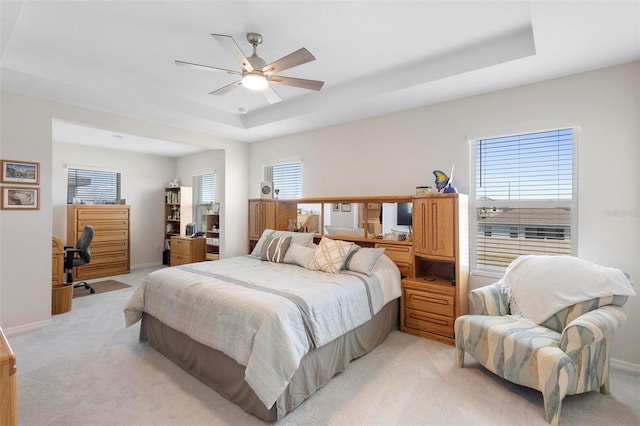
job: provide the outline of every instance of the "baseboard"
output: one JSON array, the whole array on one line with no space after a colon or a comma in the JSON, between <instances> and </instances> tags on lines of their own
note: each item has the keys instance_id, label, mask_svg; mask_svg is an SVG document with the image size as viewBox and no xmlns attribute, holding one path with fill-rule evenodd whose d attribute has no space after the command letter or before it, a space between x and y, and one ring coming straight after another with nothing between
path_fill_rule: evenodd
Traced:
<instances>
[{"instance_id":1,"label":"baseboard","mask_svg":"<svg viewBox=\"0 0 640 426\"><path fill-rule=\"evenodd\" d=\"M22 325L3 329L6 336L9 337L15 335L23 334L29 332L52 325L52 319L45 320L36 322Z\"/></svg>"},{"instance_id":2,"label":"baseboard","mask_svg":"<svg viewBox=\"0 0 640 426\"><path fill-rule=\"evenodd\" d=\"M633 374L640 374L640 364L633 363L612 358L610 360L610 366L618 370Z\"/></svg>"}]
</instances>

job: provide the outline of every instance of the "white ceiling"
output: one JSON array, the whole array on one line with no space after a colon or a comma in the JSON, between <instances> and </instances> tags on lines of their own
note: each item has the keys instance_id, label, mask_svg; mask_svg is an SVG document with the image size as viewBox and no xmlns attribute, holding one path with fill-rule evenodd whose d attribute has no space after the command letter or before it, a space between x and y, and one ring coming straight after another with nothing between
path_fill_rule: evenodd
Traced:
<instances>
[{"instance_id":1,"label":"white ceiling","mask_svg":"<svg viewBox=\"0 0 640 426\"><path fill-rule=\"evenodd\" d=\"M165 1L1 1L2 31L0 81L2 89L126 115L235 140L250 142L558 77L640 59L640 1L552 1L544 2L492 1L288 1ZM281 75L326 81L320 92L284 86L274 86L284 101L270 106L261 94L241 87L220 97L207 94L235 80L234 76L175 66L174 59L232 69L240 68L209 34L214 33L232 35L247 56L252 52L246 39L246 32L261 32L264 40L257 53L269 63L305 46L317 60L285 71ZM91 135L73 139L74 130L69 123L59 123L56 139L72 143L80 143ZM102 132L111 147L115 142L112 132ZM141 145L153 144L156 153L160 142L140 140ZM192 152L167 151L166 155L177 156ZM239 107L249 111L240 115ZM131 141L125 146L139 145Z\"/></svg>"}]
</instances>

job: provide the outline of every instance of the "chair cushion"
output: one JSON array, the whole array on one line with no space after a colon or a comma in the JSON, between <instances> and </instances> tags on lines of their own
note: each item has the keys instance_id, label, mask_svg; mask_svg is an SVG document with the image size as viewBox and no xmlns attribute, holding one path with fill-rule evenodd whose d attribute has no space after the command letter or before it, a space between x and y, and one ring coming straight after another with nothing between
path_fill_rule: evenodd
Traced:
<instances>
[{"instance_id":1,"label":"chair cushion","mask_svg":"<svg viewBox=\"0 0 640 426\"><path fill-rule=\"evenodd\" d=\"M494 373L510 381L539 390L539 370L537 352L544 348L558 348L561 334L531 322L507 316L466 315L458 318L455 323L457 345L461 347L485 367Z\"/></svg>"}]
</instances>

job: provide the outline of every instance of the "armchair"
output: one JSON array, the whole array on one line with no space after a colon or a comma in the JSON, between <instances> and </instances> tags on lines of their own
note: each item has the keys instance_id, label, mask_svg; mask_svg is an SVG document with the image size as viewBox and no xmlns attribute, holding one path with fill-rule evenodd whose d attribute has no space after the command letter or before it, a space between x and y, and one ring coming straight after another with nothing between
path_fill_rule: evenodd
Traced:
<instances>
[{"instance_id":1,"label":"armchair","mask_svg":"<svg viewBox=\"0 0 640 426\"><path fill-rule=\"evenodd\" d=\"M64 246L64 264L66 275L66 284L73 284L73 288L80 287L84 287L92 293L96 291L85 281L73 283L73 268L79 266L90 263L91 255L89 248L94 236L94 228L90 225L85 225L82 233L75 246Z\"/></svg>"},{"instance_id":2,"label":"armchair","mask_svg":"<svg viewBox=\"0 0 640 426\"><path fill-rule=\"evenodd\" d=\"M562 401L566 395L588 392L599 388L603 394L609 394L609 368L611 341L614 330L625 321L626 315L622 307L633 290L628 282L629 290L578 302L564 308L538 323L515 314L513 289L509 284L509 268L502 281L470 292L470 314L458 318L455 322L455 364L463 368L465 352L469 354L488 370L509 381L538 390L543 394L546 421L551 424L558 425ZM553 271L547 271L550 280L554 282ZM555 294L548 293L550 304Z\"/></svg>"}]
</instances>

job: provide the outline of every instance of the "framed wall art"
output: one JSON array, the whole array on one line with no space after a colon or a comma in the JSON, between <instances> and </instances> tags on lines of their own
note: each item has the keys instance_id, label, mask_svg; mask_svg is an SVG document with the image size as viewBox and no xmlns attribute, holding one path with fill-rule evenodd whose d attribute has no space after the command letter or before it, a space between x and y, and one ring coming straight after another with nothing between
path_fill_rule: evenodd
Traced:
<instances>
[{"instance_id":1,"label":"framed wall art","mask_svg":"<svg viewBox=\"0 0 640 426\"><path fill-rule=\"evenodd\" d=\"M351 204L349 203L342 203L341 206L341 211L344 212L350 212L351 210Z\"/></svg>"},{"instance_id":2,"label":"framed wall art","mask_svg":"<svg viewBox=\"0 0 640 426\"><path fill-rule=\"evenodd\" d=\"M30 184L39 185L39 163L22 161L5 160L1 160L1 170L2 174L0 178L0 182L4 183L19 184Z\"/></svg>"},{"instance_id":3,"label":"framed wall art","mask_svg":"<svg viewBox=\"0 0 640 426\"><path fill-rule=\"evenodd\" d=\"M39 210L39 204L40 190L39 188L17 187L13 187L3 186L1 190L1 208L7 210Z\"/></svg>"}]
</instances>

